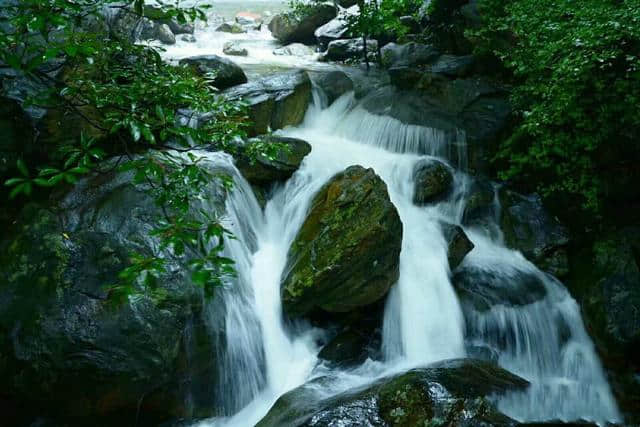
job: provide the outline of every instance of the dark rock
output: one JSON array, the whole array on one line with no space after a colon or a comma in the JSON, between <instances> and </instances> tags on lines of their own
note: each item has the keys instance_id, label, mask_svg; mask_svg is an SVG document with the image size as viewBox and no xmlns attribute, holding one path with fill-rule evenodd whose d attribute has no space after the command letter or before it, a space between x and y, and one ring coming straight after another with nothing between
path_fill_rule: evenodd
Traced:
<instances>
[{"instance_id":1,"label":"dark rock","mask_svg":"<svg viewBox=\"0 0 640 427\"><path fill-rule=\"evenodd\" d=\"M313 79L315 84L322 89L323 93L327 96L327 101L330 106L333 102L344 94L354 90L354 83L343 71L332 71L327 73L318 73Z\"/></svg>"},{"instance_id":2,"label":"dark rock","mask_svg":"<svg viewBox=\"0 0 640 427\"><path fill-rule=\"evenodd\" d=\"M302 122L311 99L311 84L308 74L303 71L293 71L270 76L227 90L224 94L231 99L242 99L249 104L249 115L253 125L248 131L251 136L267 133L269 129L275 130L290 126L294 126Z\"/></svg>"},{"instance_id":3,"label":"dark rock","mask_svg":"<svg viewBox=\"0 0 640 427\"><path fill-rule=\"evenodd\" d=\"M225 22L217 27L215 31L220 32L222 32L234 34L240 34L245 33L247 32L245 28L239 24L234 22L232 23Z\"/></svg>"},{"instance_id":4,"label":"dark rock","mask_svg":"<svg viewBox=\"0 0 640 427\"><path fill-rule=\"evenodd\" d=\"M189 23L181 24L173 20L168 20L167 24L171 30L175 35L193 35L195 29L194 25Z\"/></svg>"},{"instance_id":5,"label":"dark rock","mask_svg":"<svg viewBox=\"0 0 640 427\"><path fill-rule=\"evenodd\" d=\"M326 59L334 61L344 61L350 59L364 58L364 44L362 38L354 38L352 39L348 39L336 40L329 43L325 55ZM370 60L373 60L374 54L377 50L378 42L375 40L367 40L367 49Z\"/></svg>"},{"instance_id":6,"label":"dark rock","mask_svg":"<svg viewBox=\"0 0 640 427\"><path fill-rule=\"evenodd\" d=\"M219 89L225 89L233 86L240 85L247 82L247 78L243 70L235 63L225 58L215 55L204 55L186 58L179 60L180 65L186 65L194 68L199 74L204 75L211 73L215 76L212 81L212 84Z\"/></svg>"},{"instance_id":7,"label":"dark rock","mask_svg":"<svg viewBox=\"0 0 640 427\"><path fill-rule=\"evenodd\" d=\"M267 144L278 143L285 146L285 150L279 150L273 159L262 153L257 155L254 163L250 163L247 156L242 156L236 161L236 165L247 181L252 184L265 186L278 181L284 181L291 177L295 171L299 168L305 156L311 152L311 146L306 142L299 139L274 136L266 136L253 139L244 147L247 152L255 151L257 144Z\"/></svg>"},{"instance_id":8,"label":"dark rock","mask_svg":"<svg viewBox=\"0 0 640 427\"><path fill-rule=\"evenodd\" d=\"M330 42L341 39L349 38L347 21L348 17L356 15L359 13L359 6L353 6L348 9L340 11L337 17L317 29L314 34L321 48L325 50Z\"/></svg>"},{"instance_id":9,"label":"dark rock","mask_svg":"<svg viewBox=\"0 0 640 427\"><path fill-rule=\"evenodd\" d=\"M566 276L569 271L568 260L566 248L569 242L569 231L561 224L557 218L553 217L545 210L541 198L536 194L525 196L504 188L499 191L501 206L501 227L504 234L505 243L511 248L519 250L530 260L536 264L542 269L560 277Z\"/></svg>"},{"instance_id":10,"label":"dark rock","mask_svg":"<svg viewBox=\"0 0 640 427\"><path fill-rule=\"evenodd\" d=\"M286 46L278 48L273 51L274 55L293 56L298 56L300 57L305 56L312 55L316 52L310 47L301 43L293 43Z\"/></svg>"},{"instance_id":11,"label":"dark rock","mask_svg":"<svg viewBox=\"0 0 640 427\"><path fill-rule=\"evenodd\" d=\"M366 333L367 331L362 331L355 328L349 328L340 332L324 346L318 355L319 358L343 367L361 364L368 358L373 351L369 347L372 341L375 337Z\"/></svg>"},{"instance_id":12,"label":"dark rock","mask_svg":"<svg viewBox=\"0 0 640 427\"><path fill-rule=\"evenodd\" d=\"M538 275L531 272L515 270L500 271L480 268L476 266L467 266L463 265L453 274L452 283L464 305L479 311L487 311L496 305L513 306L518 306L530 304L540 300L546 296L547 292L543 281Z\"/></svg>"},{"instance_id":13,"label":"dark rock","mask_svg":"<svg viewBox=\"0 0 640 427\"><path fill-rule=\"evenodd\" d=\"M425 69L429 72L439 74L443 74L452 77L464 77L470 73L474 63L474 57L471 55L462 56L448 55L442 55L432 64Z\"/></svg>"},{"instance_id":14,"label":"dark rock","mask_svg":"<svg viewBox=\"0 0 640 427\"><path fill-rule=\"evenodd\" d=\"M36 130L30 118L22 108L18 101L4 97L0 97L0 180L5 181L1 178L7 178L9 174L16 172L16 163L19 158L29 160L39 155L40 150L35 143Z\"/></svg>"},{"instance_id":15,"label":"dark rock","mask_svg":"<svg viewBox=\"0 0 640 427\"><path fill-rule=\"evenodd\" d=\"M154 34L152 38L156 39L161 42L165 44L172 45L176 43L176 39L174 34L170 29L169 25L165 24L155 24L154 27Z\"/></svg>"},{"instance_id":16,"label":"dark rock","mask_svg":"<svg viewBox=\"0 0 640 427\"><path fill-rule=\"evenodd\" d=\"M190 34L184 34L186 35L182 35L181 40L182 40L189 43L194 43L197 41L194 35Z\"/></svg>"},{"instance_id":17,"label":"dark rock","mask_svg":"<svg viewBox=\"0 0 640 427\"><path fill-rule=\"evenodd\" d=\"M413 66L430 64L438 58L440 54L433 46L412 42L400 45L395 43L390 43L381 48L382 63L388 67L395 66Z\"/></svg>"},{"instance_id":18,"label":"dark rock","mask_svg":"<svg viewBox=\"0 0 640 427\"><path fill-rule=\"evenodd\" d=\"M465 207L463 212L462 223L467 226L482 225L495 222L497 219L496 192L492 183L486 180L480 179L473 182L467 196Z\"/></svg>"},{"instance_id":19,"label":"dark rock","mask_svg":"<svg viewBox=\"0 0 640 427\"><path fill-rule=\"evenodd\" d=\"M297 388L282 396L263 420L258 423L258 427L285 426L334 426L338 425L395 426L414 426L439 425L445 420L454 426L477 426L516 425L517 423L498 411L491 402L493 396L526 389L528 382L491 363L468 359L458 359L445 361L379 380L369 385L328 398L323 398L313 391L321 386L327 379Z\"/></svg>"},{"instance_id":20,"label":"dark rock","mask_svg":"<svg viewBox=\"0 0 640 427\"><path fill-rule=\"evenodd\" d=\"M291 246L282 282L282 298L284 311L292 316L301 316L318 307L328 312L345 312L374 303L383 297L399 277L399 256L402 238L402 225L395 206L390 202L386 184L370 169L365 169L359 166L352 166L332 178L313 199L308 216Z\"/></svg>"},{"instance_id":21,"label":"dark rock","mask_svg":"<svg viewBox=\"0 0 640 427\"><path fill-rule=\"evenodd\" d=\"M461 227L457 225L445 223L441 223L443 233L447 246L447 255L450 268L451 271L455 270L462 262L465 256L474 248L474 244L470 240Z\"/></svg>"},{"instance_id":22,"label":"dark rock","mask_svg":"<svg viewBox=\"0 0 640 427\"><path fill-rule=\"evenodd\" d=\"M186 274L187 268L167 254L158 252L158 243L149 234L161 213L148 193L133 184L131 173L94 176L82 181L63 199L49 209L29 208L23 212L15 239L0 243L0 347L0 380L3 384L2 395L28 403L31 411L73 421L74 425L101 425L128 424L136 418L139 425L153 425L173 417L188 417L193 414L214 415L213 395L190 393L204 384L215 384L212 336L201 320L203 302L202 291L190 282ZM147 256L161 256L167 260L167 273L159 278L153 291L134 285L133 296L123 297L109 286L119 282L118 274L128 265L132 250ZM220 188L211 193L218 208L222 209L225 192ZM186 404L189 393L192 397L193 413Z\"/></svg>"},{"instance_id":23,"label":"dark rock","mask_svg":"<svg viewBox=\"0 0 640 427\"><path fill-rule=\"evenodd\" d=\"M341 7L344 8L348 8L353 6L356 5L358 0L337 0L337 4Z\"/></svg>"},{"instance_id":24,"label":"dark rock","mask_svg":"<svg viewBox=\"0 0 640 427\"><path fill-rule=\"evenodd\" d=\"M440 161L434 160L430 161L424 161L417 164L414 169L413 176L415 186L413 200L414 204L422 205L436 202L444 199L451 193L453 184L453 175L449 167Z\"/></svg>"},{"instance_id":25,"label":"dark rock","mask_svg":"<svg viewBox=\"0 0 640 427\"><path fill-rule=\"evenodd\" d=\"M248 56L248 50L240 45L240 43L236 41L229 41L224 44L223 49L223 53L227 55L234 56Z\"/></svg>"},{"instance_id":26,"label":"dark rock","mask_svg":"<svg viewBox=\"0 0 640 427\"><path fill-rule=\"evenodd\" d=\"M273 18L269 24L269 29L277 40L285 44L294 42L309 43L314 42L314 34L315 30L336 17L337 12L333 3L329 2L323 2L321 3L314 3L305 13L301 15L294 12L289 12L277 15Z\"/></svg>"}]
</instances>

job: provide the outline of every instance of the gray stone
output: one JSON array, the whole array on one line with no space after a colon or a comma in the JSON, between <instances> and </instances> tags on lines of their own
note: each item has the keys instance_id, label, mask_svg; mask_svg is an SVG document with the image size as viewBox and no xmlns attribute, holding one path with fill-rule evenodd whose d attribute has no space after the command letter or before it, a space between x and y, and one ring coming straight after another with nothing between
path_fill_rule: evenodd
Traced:
<instances>
[{"instance_id":1,"label":"gray stone","mask_svg":"<svg viewBox=\"0 0 640 427\"><path fill-rule=\"evenodd\" d=\"M362 38L354 38L350 39L336 40L329 43L327 49L325 56L326 59L334 61L344 61L346 60L363 58L364 52L364 44ZM367 40L367 50L370 60L373 61L375 57L375 52L377 51L378 43L376 40Z\"/></svg>"},{"instance_id":2,"label":"gray stone","mask_svg":"<svg viewBox=\"0 0 640 427\"><path fill-rule=\"evenodd\" d=\"M229 41L224 44L223 49L223 53L227 55L234 56L248 56L248 50L240 45L238 41Z\"/></svg>"},{"instance_id":3,"label":"gray stone","mask_svg":"<svg viewBox=\"0 0 640 427\"><path fill-rule=\"evenodd\" d=\"M304 15L297 14L291 11L274 16L269 25L269 29L275 38L281 42L286 44L294 42L309 43L314 42L314 34L315 30L336 17L336 8L332 2L322 2L313 4Z\"/></svg>"},{"instance_id":4,"label":"gray stone","mask_svg":"<svg viewBox=\"0 0 640 427\"><path fill-rule=\"evenodd\" d=\"M212 84L219 89L223 89L242 84L247 82L247 78L243 70L235 63L225 58L215 55L204 55L185 58L179 61L179 65L184 65L192 67L201 75L213 74Z\"/></svg>"}]
</instances>

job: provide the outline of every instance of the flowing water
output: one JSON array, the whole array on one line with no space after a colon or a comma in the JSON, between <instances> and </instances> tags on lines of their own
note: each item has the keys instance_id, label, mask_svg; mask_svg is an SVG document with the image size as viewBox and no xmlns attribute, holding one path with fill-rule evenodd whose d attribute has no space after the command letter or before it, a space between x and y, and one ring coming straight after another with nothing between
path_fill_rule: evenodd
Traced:
<instances>
[{"instance_id":1,"label":"flowing water","mask_svg":"<svg viewBox=\"0 0 640 427\"><path fill-rule=\"evenodd\" d=\"M372 381L381 376L444 359L467 356L469 346L487 348L501 366L531 381L528 392L507 395L497 402L500 409L517 420L586 419L602 423L621 419L592 343L583 326L578 306L559 281L540 271L519 253L505 248L497 224L489 221L485 227L464 229L476 246L461 265L484 274L506 278L506 284L520 274L533 275L544 284L545 296L524 306L496 305L483 312L461 304L452 285L441 221L460 225L472 178L464 174L464 134L454 139L436 130L405 125L394 119L367 113L349 93L327 107L321 93L315 88L314 101L302 125L278 133L306 140L314 147L294 176L285 184L273 188L263 212L248 185L226 158L226 166L234 170L236 185L227 202L228 226L238 239L228 241L227 255L236 260L238 276L220 295L225 309L224 329L216 357L221 379L219 404L223 412L221 417L201 422L201 426L251 426L261 419L280 395L316 377L329 374L336 380L320 390L325 397ZM397 208L404 227L399 280L388 295L384 315L381 360L369 360L357 368L341 371L322 364L317 357L321 343L329 334L302 321L284 320L280 299L280 277L285 266L288 249L303 221L313 196L334 175L353 164L371 168L386 182L391 200ZM447 201L421 208L413 204L413 171L417 163L435 157L446 162L455 170L455 192ZM263 33L256 36L263 49L273 44ZM265 59L265 53L250 58ZM181 57L193 53L182 50Z\"/></svg>"}]
</instances>

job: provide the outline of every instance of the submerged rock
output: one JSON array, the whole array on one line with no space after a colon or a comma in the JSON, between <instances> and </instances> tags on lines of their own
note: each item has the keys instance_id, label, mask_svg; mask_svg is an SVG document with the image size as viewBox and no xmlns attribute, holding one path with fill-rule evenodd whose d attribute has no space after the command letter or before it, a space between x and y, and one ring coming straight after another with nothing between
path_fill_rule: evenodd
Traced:
<instances>
[{"instance_id":1,"label":"submerged rock","mask_svg":"<svg viewBox=\"0 0 640 427\"><path fill-rule=\"evenodd\" d=\"M311 146L305 141L299 139L276 136L266 136L252 139L244 148L247 152L251 152L253 147L258 146L255 144L265 144L278 143L284 145L284 150L278 150L274 157L270 158L264 154L259 154L252 164L246 155L239 156L236 165L247 181L252 184L265 186L278 181L284 181L291 177L295 171L299 168L303 160L311 151Z\"/></svg>"},{"instance_id":2,"label":"submerged rock","mask_svg":"<svg viewBox=\"0 0 640 427\"><path fill-rule=\"evenodd\" d=\"M399 256L402 239L402 224L395 207L390 201L386 185L371 169L365 169L360 166L352 166L332 178L313 199L308 215L291 246L282 283L282 298L284 311L291 316L301 316L316 308L329 312L345 312L373 303L382 298L399 277Z\"/></svg>"},{"instance_id":3,"label":"submerged rock","mask_svg":"<svg viewBox=\"0 0 640 427\"><path fill-rule=\"evenodd\" d=\"M450 194L453 188L453 176L449 167L440 161L435 160L419 162L414 169L414 180L415 184L413 200L415 204L422 205L436 202L442 200Z\"/></svg>"},{"instance_id":4,"label":"submerged rock","mask_svg":"<svg viewBox=\"0 0 640 427\"><path fill-rule=\"evenodd\" d=\"M494 396L524 390L529 386L527 381L491 363L469 359L457 359L444 361L379 380L369 385L324 399L313 390L331 383L329 379L320 380L293 390L282 396L274 405L266 417L258 423L258 427L283 426L346 426L355 425L378 426L422 426L441 425L474 426L514 425L518 423L496 410L491 400Z\"/></svg>"},{"instance_id":5,"label":"submerged rock","mask_svg":"<svg viewBox=\"0 0 640 427\"><path fill-rule=\"evenodd\" d=\"M249 116L253 126L247 131L252 136L264 134L271 130L275 130L301 123L311 100L311 82L307 73L303 71L293 71L265 77L233 88L224 92L229 99L241 99L249 104Z\"/></svg>"},{"instance_id":6,"label":"submerged rock","mask_svg":"<svg viewBox=\"0 0 640 427\"><path fill-rule=\"evenodd\" d=\"M441 223L441 225L447 246L447 256L450 268L453 271L460 265L467 254L473 250L474 245L460 226L446 223Z\"/></svg>"},{"instance_id":7,"label":"submerged rock","mask_svg":"<svg viewBox=\"0 0 640 427\"><path fill-rule=\"evenodd\" d=\"M269 29L272 33L274 37L282 43L290 43L294 42L309 43L314 41L314 31L337 16L336 8L332 2L311 3L305 12L299 13L292 11L274 16L269 25Z\"/></svg>"},{"instance_id":8,"label":"submerged rock","mask_svg":"<svg viewBox=\"0 0 640 427\"><path fill-rule=\"evenodd\" d=\"M247 78L243 70L235 63L225 58L215 55L202 55L181 59L179 62L180 65L185 65L194 68L199 75L213 74L212 84L219 89L223 89L242 84L247 82Z\"/></svg>"},{"instance_id":9,"label":"submerged rock","mask_svg":"<svg viewBox=\"0 0 640 427\"><path fill-rule=\"evenodd\" d=\"M336 61L344 61L350 59L363 58L364 54L364 44L362 38L354 38L350 39L336 40L329 43L324 57L329 60ZM373 61L376 50L377 52L378 42L375 40L367 40L367 50L370 60Z\"/></svg>"}]
</instances>

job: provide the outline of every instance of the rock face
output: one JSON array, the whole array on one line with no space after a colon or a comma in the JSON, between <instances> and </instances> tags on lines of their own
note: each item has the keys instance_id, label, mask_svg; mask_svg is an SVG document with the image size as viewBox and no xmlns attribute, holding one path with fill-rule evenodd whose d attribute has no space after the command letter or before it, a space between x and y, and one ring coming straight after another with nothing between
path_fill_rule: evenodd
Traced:
<instances>
[{"instance_id":1,"label":"rock face","mask_svg":"<svg viewBox=\"0 0 640 427\"><path fill-rule=\"evenodd\" d=\"M529 386L527 381L504 370L493 364L470 359L459 359L445 361L382 379L370 385L323 400L313 393L313 384L302 386L282 396L263 420L258 423L258 427L292 426L336 426L340 425L393 426L422 426L441 425L474 426L517 425L515 421L500 413L489 400L489 396L524 390Z\"/></svg>"},{"instance_id":2,"label":"rock face","mask_svg":"<svg viewBox=\"0 0 640 427\"><path fill-rule=\"evenodd\" d=\"M247 78L243 70L235 63L225 58L215 55L203 55L181 59L178 64L189 66L195 69L199 74L204 75L209 73L213 73L215 77L213 78L212 83L217 89L223 89L242 84L247 82Z\"/></svg>"},{"instance_id":3,"label":"rock face","mask_svg":"<svg viewBox=\"0 0 640 427\"><path fill-rule=\"evenodd\" d=\"M277 40L285 44L294 42L311 43L314 41L314 34L315 30L336 17L336 8L332 2L315 3L304 13L289 12L277 15L273 18L269 24L269 29Z\"/></svg>"},{"instance_id":4,"label":"rock face","mask_svg":"<svg viewBox=\"0 0 640 427\"><path fill-rule=\"evenodd\" d=\"M365 169L359 166L352 166L334 177L323 187L313 200L307 217L290 248L282 284L282 299L285 312L292 316L301 316L316 308L329 312L345 312L371 304L382 298L399 277L399 256L402 239L402 224L395 207L390 201L385 183L370 169Z\"/></svg>"},{"instance_id":5,"label":"rock face","mask_svg":"<svg viewBox=\"0 0 640 427\"><path fill-rule=\"evenodd\" d=\"M566 248L569 242L569 234L567 228L562 225L557 218L551 216L544 208L540 196L536 195L524 196L507 189L502 189L499 193L501 204L501 227L504 234L505 243L510 247L519 250L530 260L536 264L542 269L560 277L566 276L569 271L568 259Z\"/></svg>"},{"instance_id":6,"label":"rock face","mask_svg":"<svg viewBox=\"0 0 640 427\"><path fill-rule=\"evenodd\" d=\"M211 337L200 319L203 303L201 290L192 285L176 261L169 259L168 273L159 280L155 292L135 290L132 296L121 298L107 287L118 282L118 273L129 264L130 253L134 250L146 255L156 254L157 243L148 234L160 213L153 200L140 187L132 185L129 173L87 179L80 182L72 192L52 209L31 208L24 211L13 239L0 243L0 346L0 378L3 398L28 403L31 410L24 415L39 413L71 421L75 425L101 425L128 424L137 417L139 425L155 425L169 418L211 414L215 409L212 395L194 392L216 382ZM187 405L187 397L192 391L192 406ZM224 200L224 193L220 190L218 204Z\"/></svg>"},{"instance_id":7,"label":"rock face","mask_svg":"<svg viewBox=\"0 0 640 427\"><path fill-rule=\"evenodd\" d=\"M350 59L363 58L364 52L364 44L362 38L354 38L352 39L336 40L329 43L325 55L325 59L336 61L344 61ZM371 61L373 61L374 55L377 49L378 43L376 40L367 40L367 50Z\"/></svg>"},{"instance_id":8,"label":"rock face","mask_svg":"<svg viewBox=\"0 0 640 427\"><path fill-rule=\"evenodd\" d=\"M321 88L324 93L327 97L327 101L329 105L333 103L338 98L346 93L354 90L354 83L343 71L332 71L327 73L319 73L313 77L314 83Z\"/></svg>"},{"instance_id":9,"label":"rock face","mask_svg":"<svg viewBox=\"0 0 640 427\"><path fill-rule=\"evenodd\" d=\"M442 200L450 194L453 188L453 176L449 167L440 161L433 160L419 163L414 170L414 179L415 185L413 201L418 205L422 205L436 202Z\"/></svg>"},{"instance_id":10,"label":"rock face","mask_svg":"<svg viewBox=\"0 0 640 427\"><path fill-rule=\"evenodd\" d=\"M284 181L291 177L295 171L299 168L303 160L311 151L311 146L305 141L299 139L274 136L267 136L252 139L245 148L248 152L259 143L266 144L277 143L282 144L287 148L284 150L279 150L273 159L271 159L263 154L258 155L254 163L250 163L247 156L242 156L236 161L236 165L247 181L251 184L265 186L280 181Z\"/></svg>"},{"instance_id":11,"label":"rock face","mask_svg":"<svg viewBox=\"0 0 640 427\"><path fill-rule=\"evenodd\" d=\"M303 119L311 99L311 83L306 71L294 71L266 77L225 91L225 95L231 99L242 99L249 104L249 115L254 127L248 130L250 137L267 133L269 129L274 130L299 124Z\"/></svg>"},{"instance_id":12,"label":"rock face","mask_svg":"<svg viewBox=\"0 0 640 427\"><path fill-rule=\"evenodd\" d=\"M447 243L447 255L450 268L451 271L455 270L462 262L465 256L474 248L474 244L470 240L461 227L456 225L445 223L441 223L443 234Z\"/></svg>"}]
</instances>

